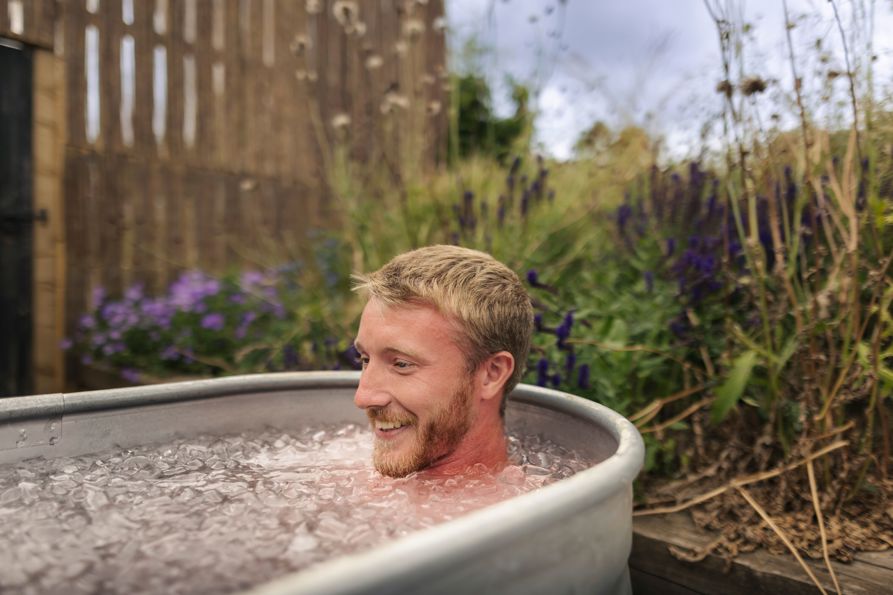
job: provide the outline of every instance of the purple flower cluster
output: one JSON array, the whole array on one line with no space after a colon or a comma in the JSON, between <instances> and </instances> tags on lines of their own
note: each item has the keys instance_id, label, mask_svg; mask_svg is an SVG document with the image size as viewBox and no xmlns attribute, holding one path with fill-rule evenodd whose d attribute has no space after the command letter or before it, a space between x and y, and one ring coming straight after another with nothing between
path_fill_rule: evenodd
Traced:
<instances>
[{"instance_id":1,"label":"purple flower cluster","mask_svg":"<svg viewBox=\"0 0 893 595\"><path fill-rule=\"evenodd\" d=\"M218 294L221 289L220 281L200 271L188 271L180 276L170 287L168 299L170 304L178 310L188 312L204 312L207 307L205 299Z\"/></svg>"},{"instance_id":2,"label":"purple flower cluster","mask_svg":"<svg viewBox=\"0 0 893 595\"><path fill-rule=\"evenodd\" d=\"M282 301L285 274L278 271L268 272L246 271L235 279L225 280L195 270L182 273L169 287L165 294L155 297L147 295L143 285L137 284L125 289L122 299L111 299L104 288L96 288L92 295L93 309L80 318L74 338L62 346L78 350L84 363L104 360L122 369L122 374L132 376L131 368L150 369L154 368L191 370L190 366L197 363L197 353L208 355L217 361L232 359L241 342L253 340L274 322L281 320L286 324L287 311ZM297 366L297 350L283 352L280 361L291 367Z\"/></svg>"},{"instance_id":3,"label":"purple flower cluster","mask_svg":"<svg viewBox=\"0 0 893 595\"><path fill-rule=\"evenodd\" d=\"M511 165L505 183L505 190L496 199L496 226L501 229L508 220L516 217L523 221L527 219L532 209L545 200L554 201L554 191L548 187L549 171L543 158L538 155L535 175L530 178L521 172L522 159L516 156ZM478 236L479 230L483 230L485 248L489 250L490 238L490 231L488 227L490 219L489 202L485 199L478 200L473 191L465 190L459 203L454 204L452 208L457 230L452 235L453 244L468 243Z\"/></svg>"}]
</instances>

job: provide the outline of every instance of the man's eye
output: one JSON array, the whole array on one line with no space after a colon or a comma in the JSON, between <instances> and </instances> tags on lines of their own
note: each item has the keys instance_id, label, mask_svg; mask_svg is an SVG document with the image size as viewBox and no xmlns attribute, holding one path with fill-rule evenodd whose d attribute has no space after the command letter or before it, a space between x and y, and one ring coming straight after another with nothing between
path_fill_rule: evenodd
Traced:
<instances>
[{"instance_id":1,"label":"man's eye","mask_svg":"<svg viewBox=\"0 0 893 595\"><path fill-rule=\"evenodd\" d=\"M408 362L401 360L395 360L394 365L396 367L400 369L407 369L413 365L409 362Z\"/></svg>"},{"instance_id":2,"label":"man's eye","mask_svg":"<svg viewBox=\"0 0 893 595\"><path fill-rule=\"evenodd\" d=\"M358 360L363 370L364 369L368 366L369 361L369 357L367 356L359 356Z\"/></svg>"}]
</instances>

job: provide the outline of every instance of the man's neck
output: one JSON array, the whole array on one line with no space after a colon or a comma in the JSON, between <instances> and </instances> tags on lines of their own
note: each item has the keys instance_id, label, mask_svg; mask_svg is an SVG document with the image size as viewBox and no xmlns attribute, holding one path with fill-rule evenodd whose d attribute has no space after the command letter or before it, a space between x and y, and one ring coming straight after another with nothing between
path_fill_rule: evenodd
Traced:
<instances>
[{"instance_id":1,"label":"man's neck","mask_svg":"<svg viewBox=\"0 0 893 595\"><path fill-rule=\"evenodd\" d=\"M508 462L506 446L506 439L501 418L494 420L478 419L455 450L438 460L419 473L428 476L443 476L467 473L469 469L479 464L491 472L501 470Z\"/></svg>"}]
</instances>

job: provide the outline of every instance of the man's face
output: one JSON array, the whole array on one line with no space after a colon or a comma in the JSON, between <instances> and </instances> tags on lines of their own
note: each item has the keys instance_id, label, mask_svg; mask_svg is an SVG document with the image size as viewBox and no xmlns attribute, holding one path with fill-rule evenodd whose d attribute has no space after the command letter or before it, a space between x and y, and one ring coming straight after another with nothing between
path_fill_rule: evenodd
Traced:
<instances>
[{"instance_id":1,"label":"man's face","mask_svg":"<svg viewBox=\"0 0 893 595\"><path fill-rule=\"evenodd\" d=\"M455 329L445 317L431 306L387 306L373 299L366 306L362 315L356 342L363 364L363 371L354 402L367 411L374 433L374 466L384 475L399 477L435 465L455 454L461 447L475 418L473 384L467 368L466 357L455 341Z\"/></svg>"}]
</instances>

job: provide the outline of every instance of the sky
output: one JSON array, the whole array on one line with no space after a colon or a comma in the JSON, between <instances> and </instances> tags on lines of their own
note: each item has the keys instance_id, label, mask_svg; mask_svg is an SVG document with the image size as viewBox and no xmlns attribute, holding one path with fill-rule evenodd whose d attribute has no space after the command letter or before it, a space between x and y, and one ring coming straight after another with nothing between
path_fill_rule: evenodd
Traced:
<instances>
[{"instance_id":1,"label":"sky","mask_svg":"<svg viewBox=\"0 0 893 595\"><path fill-rule=\"evenodd\" d=\"M544 152L561 159L570 157L579 134L601 119L615 129L632 123L664 138L666 150L679 156L692 155L700 146L705 123L715 123L705 133L715 139L723 99L715 90L722 76L717 29L703 0L457 0L446 0L449 42L455 49L471 38L486 49L476 59L490 81L498 114L509 115L513 108L506 91L506 74L529 84L535 91L538 115L535 138ZM787 0L796 27L790 30L805 86L815 98L815 109L830 118L846 108L833 102L821 103L821 93L828 70L846 71L839 33L828 0ZM741 0L733 3L751 29L745 48L745 70L771 82L762 100L768 111L791 103L792 82L785 35L782 0ZM893 83L893 33L893 6L892 0L876 0L874 46L876 87L882 92ZM848 23L854 6L871 4L872 0L836 0L843 21ZM845 76L829 84L840 103L844 103ZM729 5L728 0L709 0L711 4ZM816 49L816 39L821 39L821 50ZM819 61L824 51L828 61Z\"/></svg>"}]
</instances>

